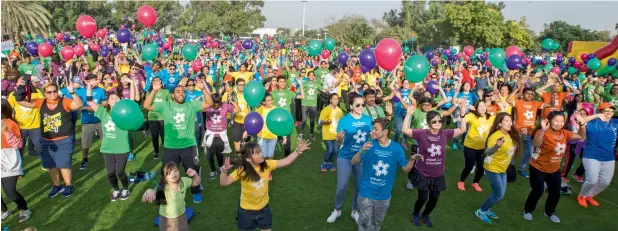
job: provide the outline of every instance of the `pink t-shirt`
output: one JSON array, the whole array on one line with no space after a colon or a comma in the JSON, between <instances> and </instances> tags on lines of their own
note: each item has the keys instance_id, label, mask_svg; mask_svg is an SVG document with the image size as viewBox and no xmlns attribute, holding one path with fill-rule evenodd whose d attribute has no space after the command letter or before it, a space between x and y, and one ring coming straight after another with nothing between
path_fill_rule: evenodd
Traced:
<instances>
[{"instance_id":1,"label":"pink t-shirt","mask_svg":"<svg viewBox=\"0 0 618 231\"><path fill-rule=\"evenodd\" d=\"M445 150L447 141L453 138L454 133L454 129L441 129L437 135L432 134L429 129L413 129L413 138L417 141L418 145L419 153L424 157L423 161L418 160L415 165L415 168L425 177L438 177L444 175L446 154Z\"/></svg>"},{"instance_id":2,"label":"pink t-shirt","mask_svg":"<svg viewBox=\"0 0 618 231\"><path fill-rule=\"evenodd\" d=\"M227 127L227 113L231 113L234 111L234 107L230 104L226 103L222 103L220 107L216 109L211 107L211 108L206 109L205 113L206 121L206 129L213 132L221 132L226 131Z\"/></svg>"}]
</instances>

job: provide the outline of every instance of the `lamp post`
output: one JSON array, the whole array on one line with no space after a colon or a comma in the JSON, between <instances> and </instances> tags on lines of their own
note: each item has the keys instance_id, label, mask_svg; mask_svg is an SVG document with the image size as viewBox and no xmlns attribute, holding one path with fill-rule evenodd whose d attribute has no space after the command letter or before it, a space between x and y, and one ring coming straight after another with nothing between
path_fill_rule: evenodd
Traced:
<instances>
[{"instance_id":1,"label":"lamp post","mask_svg":"<svg viewBox=\"0 0 618 231\"><path fill-rule=\"evenodd\" d=\"M303 2L303 7L302 24L302 34L304 38L305 32L305 9L307 0L301 0L302 4Z\"/></svg>"}]
</instances>

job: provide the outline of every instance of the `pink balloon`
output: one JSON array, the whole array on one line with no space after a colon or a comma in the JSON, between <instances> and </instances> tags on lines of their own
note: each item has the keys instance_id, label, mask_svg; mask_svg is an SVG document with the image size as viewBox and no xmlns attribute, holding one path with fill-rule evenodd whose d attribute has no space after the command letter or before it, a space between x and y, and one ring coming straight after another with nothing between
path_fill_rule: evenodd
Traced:
<instances>
[{"instance_id":1,"label":"pink balloon","mask_svg":"<svg viewBox=\"0 0 618 231\"><path fill-rule=\"evenodd\" d=\"M573 67L577 68L578 70L582 65L582 63L578 61L576 61L573 63Z\"/></svg>"},{"instance_id":2,"label":"pink balloon","mask_svg":"<svg viewBox=\"0 0 618 231\"><path fill-rule=\"evenodd\" d=\"M474 50L475 49L471 46L467 46L465 47L464 48L463 53L468 56L471 56L473 54Z\"/></svg>"},{"instance_id":3,"label":"pink balloon","mask_svg":"<svg viewBox=\"0 0 618 231\"><path fill-rule=\"evenodd\" d=\"M402 49L400 44L395 40L391 38L387 38L380 41L377 45L374 52L377 63L382 69L389 71L393 70L397 67L401 60L402 54Z\"/></svg>"},{"instance_id":4,"label":"pink balloon","mask_svg":"<svg viewBox=\"0 0 618 231\"><path fill-rule=\"evenodd\" d=\"M458 59L462 58L464 54L460 53L459 52L456 56L457 60ZM467 54L466 56L468 56Z\"/></svg>"},{"instance_id":5,"label":"pink balloon","mask_svg":"<svg viewBox=\"0 0 618 231\"><path fill-rule=\"evenodd\" d=\"M52 53L52 47L49 43L45 42L43 43L41 43L38 47L38 54L42 57L47 57L51 55Z\"/></svg>"},{"instance_id":6,"label":"pink balloon","mask_svg":"<svg viewBox=\"0 0 618 231\"><path fill-rule=\"evenodd\" d=\"M68 46L64 46L61 50L61 52L60 52L62 56L65 61L68 61L73 58L74 54L74 51L72 47Z\"/></svg>"},{"instance_id":7,"label":"pink balloon","mask_svg":"<svg viewBox=\"0 0 618 231\"><path fill-rule=\"evenodd\" d=\"M96 32L97 28L96 21L91 16L85 15L81 15L83 16L79 16L76 22L76 29L78 30L79 34L85 37L86 38L91 38Z\"/></svg>"},{"instance_id":8,"label":"pink balloon","mask_svg":"<svg viewBox=\"0 0 618 231\"><path fill-rule=\"evenodd\" d=\"M516 46L511 46L507 48L505 53L507 58L513 55L516 55L523 56L523 54L520 48Z\"/></svg>"},{"instance_id":9,"label":"pink balloon","mask_svg":"<svg viewBox=\"0 0 618 231\"><path fill-rule=\"evenodd\" d=\"M163 48L161 47L159 47L158 50L159 53L163 53Z\"/></svg>"},{"instance_id":10,"label":"pink balloon","mask_svg":"<svg viewBox=\"0 0 618 231\"><path fill-rule=\"evenodd\" d=\"M552 72L556 74L557 75L559 75L561 70L560 67L553 67L552 70Z\"/></svg>"},{"instance_id":11,"label":"pink balloon","mask_svg":"<svg viewBox=\"0 0 618 231\"><path fill-rule=\"evenodd\" d=\"M324 50L321 52L321 56L323 59L327 59L330 55L330 51L326 50Z\"/></svg>"},{"instance_id":12,"label":"pink balloon","mask_svg":"<svg viewBox=\"0 0 618 231\"><path fill-rule=\"evenodd\" d=\"M168 40L168 42L165 42L163 46L163 49L168 50L171 48L171 44Z\"/></svg>"},{"instance_id":13,"label":"pink balloon","mask_svg":"<svg viewBox=\"0 0 618 231\"><path fill-rule=\"evenodd\" d=\"M99 51L99 47L100 48L98 44L94 43L94 44L89 45L89 49L94 52L95 52Z\"/></svg>"},{"instance_id":14,"label":"pink balloon","mask_svg":"<svg viewBox=\"0 0 618 231\"><path fill-rule=\"evenodd\" d=\"M216 48L219 47L219 43L217 41L213 41L215 42L212 42L211 46L212 44L212 48Z\"/></svg>"},{"instance_id":15,"label":"pink balloon","mask_svg":"<svg viewBox=\"0 0 618 231\"><path fill-rule=\"evenodd\" d=\"M211 43L209 42L207 42L205 46L206 46L207 49L209 49L213 47Z\"/></svg>"},{"instance_id":16,"label":"pink balloon","mask_svg":"<svg viewBox=\"0 0 618 231\"><path fill-rule=\"evenodd\" d=\"M83 46L79 44L73 47L74 53L77 57L81 57L85 52L85 50Z\"/></svg>"},{"instance_id":17,"label":"pink balloon","mask_svg":"<svg viewBox=\"0 0 618 231\"><path fill-rule=\"evenodd\" d=\"M56 40L61 41L63 40L64 36L62 32L58 32L55 37Z\"/></svg>"},{"instance_id":18,"label":"pink balloon","mask_svg":"<svg viewBox=\"0 0 618 231\"><path fill-rule=\"evenodd\" d=\"M241 47L242 43L239 41L238 40L235 44L236 47L239 48Z\"/></svg>"},{"instance_id":19,"label":"pink balloon","mask_svg":"<svg viewBox=\"0 0 618 231\"><path fill-rule=\"evenodd\" d=\"M485 66L489 67L492 66L489 60L486 60L485 62Z\"/></svg>"},{"instance_id":20,"label":"pink balloon","mask_svg":"<svg viewBox=\"0 0 618 231\"><path fill-rule=\"evenodd\" d=\"M97 37L102 38L100 39L104 39L106 37L107 33L107 31L103 29L99 29L96 33Z\"/></svg>"},{"instance_id":21,"label":"pink balloon","mask_svg":"<svg viewBox=\"0 0 618 231\"><path fill-rule=\"evenodd\" d=\"M207 42L211 42L212 40L212 36L208 35L207 37L206 35L206 40Z\"/></svg>"},{"instance_id":22,"label":"pink balloon","mask_svg":"<svg viewBox=\"0 0 618 231\"><path fill-rule=\"evenodd\" d=\"M544 66L547 65L547 60L543 60L541 64Z\"/></svg>"},{"instance_id":23,"label":"pink balloon","mask_svg":"<svg viewBox=\"0 0 618 231\"><path fill-rule=\"evenodd\" d=\"M202 69L203 65L199 59L197 59L195 60L191 63L192 70L196 72Z\"/></svg>"},{"instance_id":24,"label":"pink balloon","mask_svg":"<svg viewBox=\"0 0 618 231\"><path fill-rule=\"evenodd\" d=\"M139 22L148 27L152 25L156 22L157 18L157 16L156 12L151 6L145 5L139 8L137 12L137 17Z\"/></svg>"},{"instance_id":25,"label":"pink balloon","mask_svg":"<svg viewBox=\"0 0 618 231\"><path fill-rule=\"evenodd\" d=\"M134 30L136 29L136 25L134 24L132 24L131 29Z\"/></svg>"},{"instance_id":26,"label":"pink balloon","mask_svg":"<svg viewBox=\"0 0 618 231\"><path fill-rule=\"evenodd\" d=\"M588 55L584 53L583 52L580 56L581 59L583 60L587 60L588 59Z\"/></svg>"}]
</instances>

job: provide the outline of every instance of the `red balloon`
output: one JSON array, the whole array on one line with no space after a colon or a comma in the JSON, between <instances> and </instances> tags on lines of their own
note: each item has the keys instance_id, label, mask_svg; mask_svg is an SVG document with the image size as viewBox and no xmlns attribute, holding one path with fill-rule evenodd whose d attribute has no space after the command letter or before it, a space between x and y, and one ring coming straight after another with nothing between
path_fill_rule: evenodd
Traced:
<instances>
[{"instance_id":1,"label":"red balloon","mask_svg":"<svg viewBox=\"0 0 618 231\"><path fill-rule=\"evenodd\" d=\"M466 46L463 51L465 55L470 56L474 53L474 48L471 46Z\"/></svg>"},{"instance_id":2,"label":"red balloon","mask_svg":"<svg viewBox=\"0 0 618 231\"><path fill-rule=\"evenodd\" d=\"M79 34L85 37L86 38L91 38L96 32L97 28L96 21L91 16L85 15L81 15L83 16L79 16L76 22L76 29L78 30Z\"/></svg>"},{"instance_id":3,"label":"red balloon","mask_svg":"<svg viewBox=\"0 0 618 231\"><path fill-rule=\"evenodd\" d=\"M107 34L106 30L102 29L99 29L96 33L97 37L102 38L100 39L104 39L105 38Z\"/></svg>"},{"instance_id":4,"label":"red balloon","mask_svg":"<svg viewBox=\"0 0 618 231\"><path fill-rule=\"evenodd\" d=\"M192 70L196 72L202 69L203 65L199 59L197 59L195 60L191 63Z\"/></svg>"},{"instance_id":5,"label":"red balloon","mask_svg":"<svg viewBox=\"0 0 618 231\"><path fill-rule=\"evenodd\" d=\"M280 49L280 45L278 44L276 44L275 47L276 49Z\"/></svg>"},{"instance_id":6,"label":"red balloon","mask_svg":"<svg viewBox=\"0 0 618 231\"><path fill-rule=\"evenodd\" d=\"M513 55L517 55L522 56L523 54L520 48L516 46L511 46L507 48L505 52L507 58Z\"/></svg>"},{"instance_id":7,"label":"red balloon","mask_svg":"<svg viewBox=\"0 0 618 231\"><path fill-rule=\"evenodd\" d=\"M485 66L489 67L492 66L489 60L486 60L485 62Z\"/></svg>"},{"instance_id":8,"label":"red balloon","mask_svg":"<svg viewBox=\"0 0 618 231\"><path fill-rule=\"evenodd\" d=\"M77 57L81 57L85 52L85 50L83 46L78 44L73 47L74 53Z\"/></svg>"},{"instance_id":9,"label":"red balloon","mask_svg":"<svg viewBox=\"0 0 618 231\"><path fill-rule=\"evenodd\" d=\"M64 36L65 35L61 32L58 32L55 37L56 40L61 41L63 40Z\"/></svg>"},{"instance_id":10,"label":"red balloon","mask_svg":"<svg viewBox=\"0 0 618 231\"><path fill-rule=\"evenodd\" d=\"M163 48L161 47L159 47L158 50L159 53L163 53Z\"/></svg>"},{"instance_id":11,"label":"red balloon","mask_svg":"<svg viewBox=\"0 0 618 231\"><path fill-rule=\"evenodd\" d=\"M577 69L581 72L585 72L589 71L589 67L588 69L587 65L582 65Z\"/></svg>"},{"instance_id":12,"label":"red balloon","mask_svg":"<svg viewBox=\"0 0 618 231\"><path fill-rule=\"evenodd\" d=\"M456 56L457 60L458 59L462 58L464 54L460 53L459 52ZM466 56L468 56L467 54Z\"/></svg>"},{"instance_id":13,"label":"red balloon","mask_svg":"<svg viewBox=\"0 0 618 231\"><path fill-rule=\"evenodd\" d=\"M93 51L94 52L95 52L99 51L99 47L100 48L98 44L94 43L96 44L91 44L89 45L89 49Z\"/></svg>"},{"instance_id":14,"label":"red balloon","mask_svg":"<svg viewBox=\"0 0 618 231\"><path fill-rule=\"evenodd\" d=\"M544 66L547 65L547 60L543 60L541 64Z\"/></svg>"},{"instance_id":15,"label":"red balloon","mask_svg":"<svg viewBox=\"0 0 618 231\"><path fill-rule=\"evenodd\" d=\"M51 55L52 53L52 47L49 43L45 42L43 43L41 43L38 47L38 54L42 57L47 57Z\"/></svg>"},{"instance_id":16,"label":"red balloon","mask_svg":"<svg viewBox=\"0 0 618 231\"><path fill-rule=\"evenodd\" d=\"M374 52L377 63L381 68L385 70L390 71L396 68L401 61L402 53L402 49L400 44L395 40L391 38L387 38L380 41L377 45Z\"/></svg>"},{"instance_id":17,"label":"red balloon","mask_svg":"<svg viewBox=\"0 0 618 231\"><path fill-rule=\"evenodd\" d=\"M581 59L583 60L587 60L588 59L588 55L584 53L583 52L580 56Z\"/></svg>"},{"instance_id":18,"label":"red balloon","mask_svg":"<svg viewBox=\"0 0 618 231\"><path fill-rule=\"evenodd\" d=\"M560 67L553 67L552 70L552 72L556 74L557 75L559 75L561 70Z\"/></svg>"},{"instance_id":19,"label":"red balloon","mask_svg":"<svg viewBox=\"0 0 618 231\"><path fill-rule=\"evenodd\" d=\"M61 50L61 52L60 52L62 56L65 61L68 61L73 58L74 54L74 51L72 47L68 46L64 46Z\"/></svg>"},{"instance_id":20,"label":"red balloon","mask_svg":"<svg viewBox=\"0 0 618 231\"><path fill-rule=\"evenodd\" d=\"M212 40L212 36L208 35L207 37L206 35L206 40L207 42L211 42Z\"/></svg>"},{"instance_id":21,"label":"red balloon","mask_svg":"<svg viewBox=\"0 0 618 231\"><path fill-rule=\"evenodd\" d=\"M152 25L156 22L157 18L156 12L155 11L151 6L145 5L141 7L140 7L137 12L137 17L139 22L148 27Z\"/></svg>"},{"instance_id":22,"label":"red balloon","mask_svg":"<svg viewBox=\"0 0 618 231\"><path fill-rule=\"evenodd\" d=\"M324 50L321 52L321 56L323 59L327 59L330 55L330 51L326 50Z\"/></svg>"},{"instance_id":23,"label":"red balloon","mask_svg":"<svg viewBox=\"0 0 618 231\"><path fill-rule=\"evenodd\" d=\"M212 42L211 46L212 44L212 48L216 48L220 46L219 45L217 41L213 41L215 42Z\"/></svg>"},{"instance_id":24,"label":"red balloon","mask_svg":"<svg viewBox=\"0 0 618 231\"><path fill-rule=\"evenodd\" d=\"M168 50L170 49L172 44L170 43L172 42L167 41L169 42L165 42L163 46L163 49Z\"/></svg>"},{"instance_id":25,"label":"red balloon","mask_svg":"<svg viewBox=\"0 0 618 231\"><path fill-rule=\"evenodd\" d=\"M573 63L573 67L577 68L578 70L582 65L582 63L578 61L576 61Z\"/></svg>"},{"instance_id":26,"label":"red balloon","mask_svg":"<svg viewBox=\"0 0 618 231\"><path fill-rule=\"evenodd\" d=\"M463 56L465 62L468 62L470 59L470 57L466 55Z\"/></svg>"},{"instance_id":27,"label":"red balloon","mask_svg":"<svg viewBox=\"0 0 618 231\"><path fill-rule=\"evenodd\" d=\"M241 43L240 41L237 41L235 44L236 47L239 48L240 48L242 44Z\"/></svg>"}]
</instances>

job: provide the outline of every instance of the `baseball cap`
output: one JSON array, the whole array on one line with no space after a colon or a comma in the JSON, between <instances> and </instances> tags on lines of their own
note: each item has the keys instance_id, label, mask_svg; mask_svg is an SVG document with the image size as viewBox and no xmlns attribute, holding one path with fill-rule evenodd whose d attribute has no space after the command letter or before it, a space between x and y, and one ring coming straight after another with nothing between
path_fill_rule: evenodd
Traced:
<instances>
[{"instance_id":1,"label":"baseball cap","mask_svg":"<svg viewBox=\"0 0 618 231\"><path fill-rule=\"evenodd\" d=\"M602 103L601 102L597 108L597 111L602 111L609 108L609 109L616 110L616 109L612 104L605 102Z\"/></svg>"}]
</instances>

